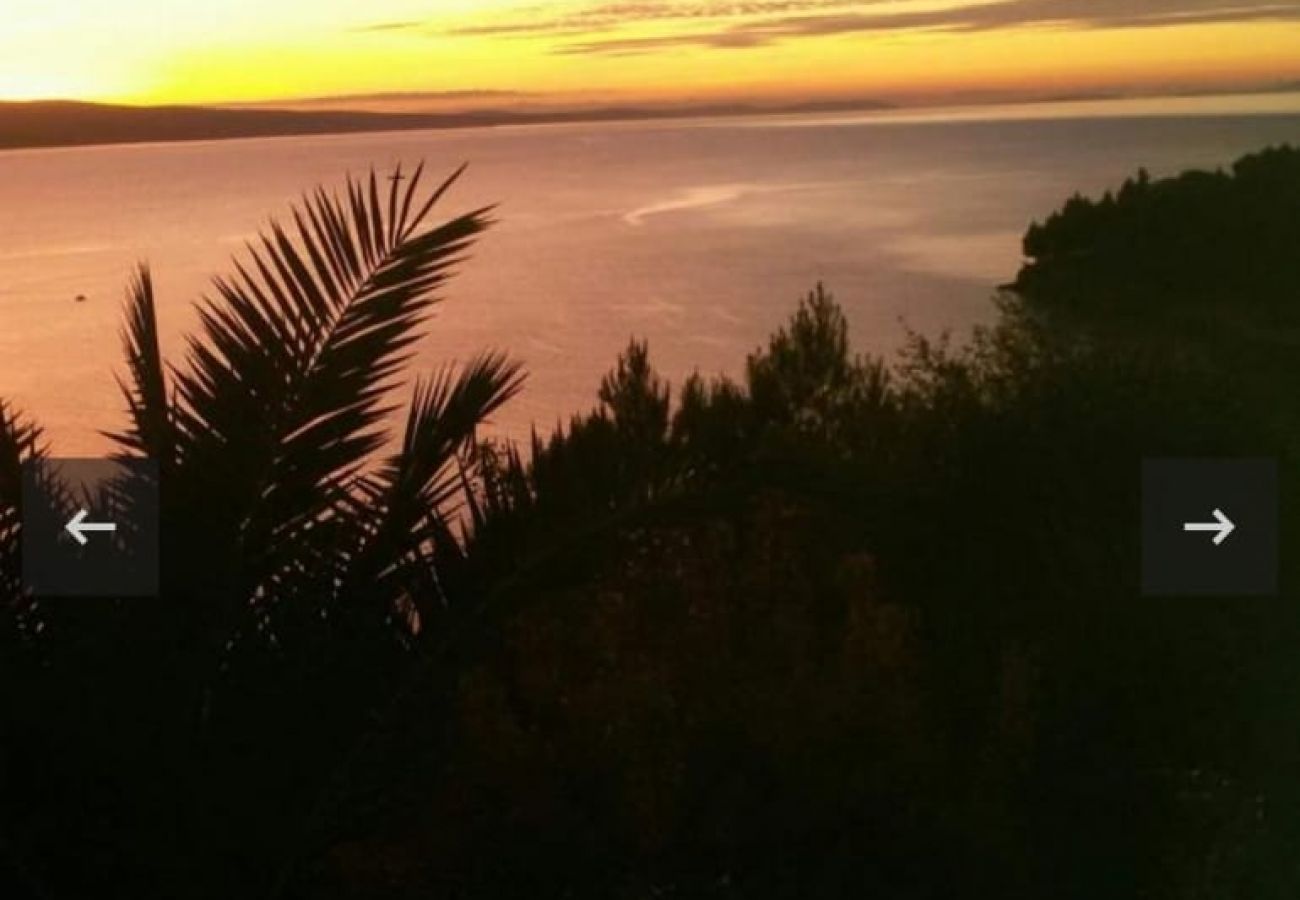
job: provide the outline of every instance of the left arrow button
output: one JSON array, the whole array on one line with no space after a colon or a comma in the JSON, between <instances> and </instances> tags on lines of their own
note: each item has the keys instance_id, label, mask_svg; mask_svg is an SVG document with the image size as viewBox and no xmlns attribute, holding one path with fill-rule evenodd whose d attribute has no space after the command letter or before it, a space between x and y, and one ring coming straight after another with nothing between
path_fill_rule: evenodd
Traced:
<instances>
[{"instance_id":1,"label":"left arrow button","mask_svg":"<svg viewBox=\"0 0 1300 900\"><path fill-rule=\"evenodd\" d=\"M87 522L88 510L82 508L65 524L65 529L79 544L85 546L88 542L87 533L94 533L98 532L107 533L115 532L117 527L115 523L107 522Z\"/></svg>"},{"instance_id":2,"label":"left arrow button","mask_svg":"<svg viewBox=\"0 0 1300 900\"><path fill-rule=\"evenodd\" d=\"M25 461L22 468L21 521L22 590L30 596L44 598L79 597L157 597L159 590L160 521L159 516L160 477L156 462L140 459L44 458Z\"/></svg>"}]
</instances>

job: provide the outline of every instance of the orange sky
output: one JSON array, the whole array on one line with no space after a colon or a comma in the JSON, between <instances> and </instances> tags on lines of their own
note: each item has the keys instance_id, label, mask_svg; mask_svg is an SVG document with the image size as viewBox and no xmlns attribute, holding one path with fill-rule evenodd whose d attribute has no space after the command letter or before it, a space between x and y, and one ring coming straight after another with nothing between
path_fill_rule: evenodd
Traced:
<instances>
[{"instance_id":1,"label":"orange sky","mask_svg":"<svg viewBox=\"0 0 1300 900\"><path fill-rule=\"evenodd\" d=\"M504 101L856 96L902 101L983 92L1054 94L1119 90L1252 87L1300 81L1300 3L1275 0L648 0L364 0L59 0L4 0L0 10L0 100L63 97L137 103L242 102L370 93L446 93L462 106Z\"/></svg>"}]
</instances>

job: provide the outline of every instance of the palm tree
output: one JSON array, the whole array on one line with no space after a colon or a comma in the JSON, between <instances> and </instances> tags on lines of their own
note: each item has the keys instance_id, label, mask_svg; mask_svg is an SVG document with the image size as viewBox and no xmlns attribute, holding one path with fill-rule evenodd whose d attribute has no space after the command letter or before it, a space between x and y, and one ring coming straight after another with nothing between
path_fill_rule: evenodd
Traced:
<instances>
[{"instance_id":1,"label":"palm tree","mask_svg":"<svg viewBox=\"0 0 1300 900\"><path fill-rule=\"evenodd\" d=\"M447 365L417 383L398 453L377 459L388 441L382 424L394 411L388 402L441 288L478 235L491 224L488 208L428 226L430 212L463 171L463 166L426 196L420 191L422 167L404 182L399 168L383 193L374 171L364 180L348 179L342 197L318 188L291 212L291 228L273 220L229 278L215 279L216 298L200 303L200 333L190 338L184 365L170 369L161 358L153 280L143 265L129 287L124 339L130 377L121 385L130 416L127 430L111 435L123 459L151 459L161 472L165 530L164 595L196 595L241 607L273 608L307 597L316 605L359 601L389 607L413 603L432 614L434 560L458 550L450 504L465 485L458 462L480 424L522 387L521 367L497 353L480 354L462 367ZM7 577L13 577L19 498L16 473L23 461L48 455L37 426L0 401L0 535Z\"/></svg>"},{"instance_id":2,"label":"palm tree","mask_svg":"<svg viewBox=\"0 0 1300 900\"><path fill-rule=\"evenodd\" d=\"M123 336L129 372L121 384L129 415L126 428L111 435L119 459L153 462L161 496L161 600L112 608L114 634L129 618L148 619L126 640L161 631L168 671L156 697L142 699L135 688L120 688L110 700L166 718L177 761L166 777L163 763L144 765L138 777L170 783L163 804L184 805L200 790L208 805L256 795L277 777L299 769L304 747L322 761L308 768L322 779L353 753L358 739L390 700L392 682L371 673L411 670L401 654L435 643L452 616L470 606L467 585L447 584L465 555L458 505L470 490L476 429L522 387L522 368L499 353L481 353L460 366L449 364L416 381L401 440L391 442L384 426L396 410L391 400L442 287L491 220L489 207L435 223L430 216L464 167L430 190L422 189L423 165L405 179L399 168L384 191L376 174L347 181L342 193L317 188L292 210L289 225L273 221L199 307L200 326L177 367L162 360L153 281L143 265L129 287ZM0 637L38 634L49 618L81 620L83 635L106 629L102 608L44 604L19 592L20 473L24 463L49 458L39 427L0 400L0 587L12 601L0 607ZM297 853L291 819L319 816L320 783L291 792L295 813L264 823L270 858ZM297 641L296 669L277 657L275 676L252 688L271 651ZM129 504L144 467L128 466L114 496ZM128 668L139 651L131 644L115 648L117 668ZM164 826L143 825L154 843L173 839ZM260 741L256 761L228 750ZM209 878L217 896L223 881ZM193 877L185 890L200 894Z\"/></svg>"}]
</instances>

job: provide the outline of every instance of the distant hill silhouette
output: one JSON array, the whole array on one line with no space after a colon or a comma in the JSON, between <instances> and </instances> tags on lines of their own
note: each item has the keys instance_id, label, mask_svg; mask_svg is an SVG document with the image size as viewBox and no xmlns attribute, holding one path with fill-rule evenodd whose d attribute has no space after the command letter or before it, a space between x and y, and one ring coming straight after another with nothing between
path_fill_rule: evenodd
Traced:
<instances>
[{"instance_id":1,"label":"distant hill silhouette","mask_svg":"<svg viewBox=\"0 0 1300 900\"><path fill-rule=\"evenodd\" d=\"M454 125L485 124L471 115L449 116L335 112L305 112L170 106L160 107L133 107L62 101L0 104L0 148L43 147L140 142L202 140L298 134L314 134L426 128Z\"/></svg>"},{"instance_id":2,"label":"distant hill silhouette","mask_svg":"<svg viewBox=\"0 0 1300 900\"><path fill-rule=\"evenodd\" d=\"M1300 147L1282 145L1242 157L1225 170L1183 172L1175 177L1152 179L1145 170L1097 200L1076 195L1045 220L1030 227L1022 243L1026 261L1012 287L1036 308L1081 316L1096 322L1112 322L1117 311L1124 311L1126 321L1137 315L1156 317L1167 327L1171 310L1185 316L1190 307L1210 305L1217 321L1225 307L1237 311L1268 309L1294 322L1294 301L1300 289L1300 258L1295 249L1296 224L1300 221Z\"/></svg>"},{"instance_id":3,"label":"distant hill silhouette","mask_svg":"<svg viewBox=\"0 0 1300 900\"><path fill-rule=\"evenodd\" d=\"M654 119L688 116L722 116L889 108L884 104L855 100L764 106L731 103L674 107L605 107L577 110L521 112L500 110L473 110L443 113L410 113L232 108L185 106L137 107L65 101L18 102L0 103L0 149L107 144L207 140L296 135L432 129L515 124Z\"/></svg>"}]
</instances>

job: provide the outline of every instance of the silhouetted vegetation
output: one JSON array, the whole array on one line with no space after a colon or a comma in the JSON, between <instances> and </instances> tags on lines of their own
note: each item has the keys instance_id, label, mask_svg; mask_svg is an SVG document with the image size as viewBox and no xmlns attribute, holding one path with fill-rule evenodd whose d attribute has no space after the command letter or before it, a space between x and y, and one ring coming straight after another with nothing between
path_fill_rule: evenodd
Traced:
<instances>
[{"instance_id":1,"label":"silhouetted vegetation","mask_svg":"<svg viewBox=\"0 0 1300 900\"><path fill-rule=\"evenodd\" d=\"M1227 171L1190 171L1174 178L1153 180L1145 170L1099 200L1074 196L1062 209L1028 230L1022 246L1029 261L1021 270L1013 287L1034 307L1098 322L1116 319L1124 326L1145 318L1169 327L1199 314L1260 322L1266 314L1293 315L1294 299L1300 291L1300 260L1295 251L1294 238L1300 204L1300 149L1285 146L1242 157Z\"/></svg>"},{"instance_id":2,"label":"silhouetted vegetation","mask_svg":"<svg viewBox=\"0 0 1300 900\"><path fill-rule=\"evenodd\" d=\"M485 222L481 213L423 230L413 197L356 184L343 204L320 193L305 204L295 242L273 230L253 274L219 286L186 366L168 380L158 356L150 283L141 276L128 309L132 426L121 447L163 463L167 566L160 600L53 604L16 595L3 619L0 882L16 896L82 896L109 883L136 897L997 897L1292 898L1300 891L1299 608L1284 599L1157 599L1138 596L1138 471L1142 457L1269 455L1296 464L1295 369L1288 338L1300 224L1300 154L1284 148L1244 158L1228 173L1137 180L1101 202L1076 199L1026 236L1027 263L994 324L962 346L916 336L896 362L854 356L843 311L820 286L734 379L696 375L675 389L655 371L647 345L633 341L598 388L599 406L525 448L478 439L473 426L518 388L517 370L495 355L419 389L397 455L376 465L383 399L434 287ZM0 466L4 577L14 586L17 465L41 450L38 430L4 406ZM1294 533L1295 489L1285 482L1283 535ZM1292 584L1300 555L1288 553L1281 581Z\"/></svg>"}]
</instances>

